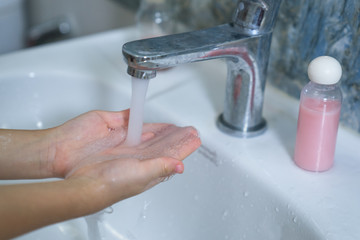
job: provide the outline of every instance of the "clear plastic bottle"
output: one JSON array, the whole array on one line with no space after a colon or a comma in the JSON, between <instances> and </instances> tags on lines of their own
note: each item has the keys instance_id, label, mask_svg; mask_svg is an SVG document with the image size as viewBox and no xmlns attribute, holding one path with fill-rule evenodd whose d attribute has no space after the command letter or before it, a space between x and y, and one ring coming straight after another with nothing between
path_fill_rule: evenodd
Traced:
<instances>
[{"instance_id":1,"label":"clear plastic bottle","mask_svg":"<svg viewBox=\"0 0 360 240\"><path fill-rule=\"evenodd\" d=\"M166 34L175 33L174 10L166 0L142 0L138 11L136 17L137 26L139 33L139 38L147 38L161 36Z\"/></svg>"},{"instance_id":2,"label":"clear plastic bottle","mask_svg":"<svg viewBox=\"0 0 360 240\"><path fill-rule=\"evenodd\" d=\"M333 165L340 114L342 99L342 94L338 83L342 74L341 64L334 58L327 56L322 56L315 59L309 64L308 71L308 75L311 81L304 87L301 93L297 132L294 159L296 164L301 168L310 171L320 172L330 169Z\"/></svg>"}]
</instances>

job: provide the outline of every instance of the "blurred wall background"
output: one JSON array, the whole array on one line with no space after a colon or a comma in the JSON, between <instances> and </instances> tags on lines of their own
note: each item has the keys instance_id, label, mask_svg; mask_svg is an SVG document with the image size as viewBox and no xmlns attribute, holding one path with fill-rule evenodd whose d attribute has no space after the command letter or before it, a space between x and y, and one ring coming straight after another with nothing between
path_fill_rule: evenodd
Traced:
<instances>
[{"instance_id":1,"label":"blurred wall background","mask_svg":"<svg viewBox=\"0 0 360 240\"><path fill-rule=\"evenodd\" d=\"M23 6L23 0L1 0L0 3L0 54L12 51L23 48L25 45L25 24L26 24L24 11Z\"/></svg>"},{"instance_id":2,"label":"blurred wall background","mask_svg":"<svg viewBox=\"0 0 360 240\"><path fill-rule=\"evenodd\" d=\"M0 54L11 52L22 48L41 44L70 38L83 36L112 29L114 29L134 24L134 12L124 7L116 1L110 0L0 0Z\"/></svg>"},{"instance_id":3,"label":"blurred wall background","mask_svg":"<svg viewBox=\"0 0 360 240\"><path fill-rule=\"evenodd\" d=\"M58 17L63 17L68 19L72 25L73 29L73 36L81 36L91 34L102 31L130 25L134 22L134 14L114 1L108 0L25 0L29 26L34 26L48 22Z\"/></svg>"}]
</instances>

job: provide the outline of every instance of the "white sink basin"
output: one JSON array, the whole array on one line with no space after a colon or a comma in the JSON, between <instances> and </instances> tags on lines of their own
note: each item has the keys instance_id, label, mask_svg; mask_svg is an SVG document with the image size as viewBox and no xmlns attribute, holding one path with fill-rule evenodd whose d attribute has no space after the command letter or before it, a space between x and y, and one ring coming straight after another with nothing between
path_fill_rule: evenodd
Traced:
<instances>
[{"instance_id":1,"label":"white sink basin","mask_svg":"<svg viewBox=\"0 0 360 240\"><path fill-rule=\"evenodd\" d=\"M198 151L185 160L185 172L141 195L122 201L106 211L98 225L107 239L152 240L170 239L174 240L205 239L271 239L278 240L317 239L360 239L360 231L358 227L360 194L358 183L360 179L360 137L342 128L339 133L335 167L330 171L320 174L305 172L294 165L292 158L296 127L297 103L269 85L266 90L264 115L268 122L268 131L260 137L249 139L238 139L223 134L215 126L216 119L222 110L225 88L226 68L219 60L182 66L158 73L158 77L150 82L145 113L146 122L170 122L180 125L193 125L199 130L203 144ZM128 108L130 100L130 79L126 73L126 67L122 60L121 45L134 35L134 29L125 29L0 57L0 127L34 129L55 126L79 114L93 109L118 110ZM74 220L52 225L17 238L22 239L88 239L86 222L83 217ZM20 181L1 181L2 184L15 183Z\"/></svg>"},{"instance_id":2,"label":"white sink basin","mask_svg":"<svg viewBox=\"0 0 360 240\"><path fill-rule=\"evenodd\" d=\"M94 78L85 77L80 75L68 76L64 75L49 75L35 74L30 73L30 77L15 76L9 77L0 77L0 83L4 86L0 90L0 108L4 112L0 116L0 127L5 128L19 128L30 129L45 128L58 125L82 112L85 112L94 109L112 109L116 103L118 107L127 108L128 97L124 98L118 91L114 91L111 87Z\"/></svg>"}]
</instances>

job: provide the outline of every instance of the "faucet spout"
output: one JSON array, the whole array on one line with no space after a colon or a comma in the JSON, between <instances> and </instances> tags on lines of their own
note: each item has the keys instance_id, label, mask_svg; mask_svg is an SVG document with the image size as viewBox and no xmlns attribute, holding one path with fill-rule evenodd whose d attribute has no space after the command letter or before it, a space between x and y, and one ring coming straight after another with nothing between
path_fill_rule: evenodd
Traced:
<instances>
[{"instance_id":1,"label":"faucet spout","mask_svg":"<svg viewBox=\"0 0 360 240\"><path fill-rule=\"evenodd\" d=\"M237 61L236 56L236 52L231 52L228 46L232 45L236 42L249 37L245 35L239 34L232 24L226 24L207 29L185 33L170 35L162 37L139 40L124 44L123 49L123 54L128 65L128 73L131 75L135 74L144 76L141 78L151 78L155 77L154 72L181 64L207 60L224 57L233 58L234 61Z\"/></svg>"},{"instance_id":2,"label":"faucet spout","mask_svg":"<svg viewBox=\"0 0 360 240\"><path fill-rule=\"evenodd\" d=\"M226 95L224 111L220 116L217 124L220 129L228 134L241 137L249 137L256 136L264 132L266 128L266 122L262 116L262 112L265 83L274 18L271 14L277 14L277 10L265 0L243 0L238 2L238 7L234 15L232 23L222 25L202 30L135 41L124 44L123 49L123 54L128 65L128 75L144 79L150 79L156 77L156 71L176 66L180 64L222 58L227 59L228 73L226 87ZM274 0L277 4L276 9L281 5L279 1Z\"/></svg>"}]
</instances>

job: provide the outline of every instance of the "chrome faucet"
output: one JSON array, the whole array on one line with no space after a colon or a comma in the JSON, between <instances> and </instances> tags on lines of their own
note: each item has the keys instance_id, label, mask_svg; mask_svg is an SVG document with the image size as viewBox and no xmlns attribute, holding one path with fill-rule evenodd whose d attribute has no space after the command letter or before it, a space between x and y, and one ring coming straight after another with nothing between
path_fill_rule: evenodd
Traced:
<instances>
[{"instance_id":1,"label":"chrome faucet","mask_svg":"<svg viewBox=\"0 0 360 240\"><path fill-rule=\"evenodd\" d=\"M272 33L281 0L239 0L231 23L202 30L128 42L123 47L123 54L128 65L128 74L141 79L150 79L156 77L156 71L176 66L180 64L222 58L227 58L228 71L224 112L218 118L217 125L222 131L228 134L240 137L252 137L262 134L266 128L266 122L262 116L265 83Z\"/></svg>"}]
</instances>

